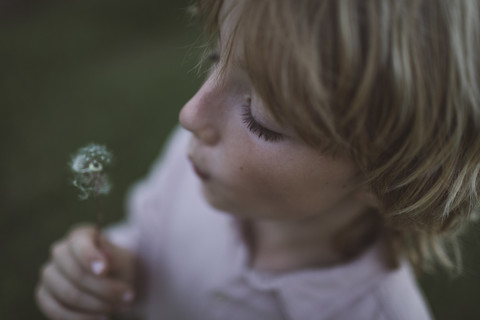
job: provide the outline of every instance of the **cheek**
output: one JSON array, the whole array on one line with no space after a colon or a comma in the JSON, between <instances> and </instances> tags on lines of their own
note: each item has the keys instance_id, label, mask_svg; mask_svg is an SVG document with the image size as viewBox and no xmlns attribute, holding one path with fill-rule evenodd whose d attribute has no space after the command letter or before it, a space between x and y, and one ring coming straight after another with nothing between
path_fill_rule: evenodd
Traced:
<instances>
[{"instance_id":1,"label":"cheek","mask_svg":"<svg viewBox=\"0 0 480 320\"><path fill-rule=\"evenodd\" d=\"M345 197L355 188L354 173L349 166L326 160L325 158L291 156L284 152L268 152L264 149L260 150L251 147L246 152L236 155L229 163L231 170L227 179L230 184L228 189L232 191L232 196L238 201L240 206L250 210L260 210L266 214L278 216L288 215L295 211L299 215L309 215L318 211L326 210Z\"/></svg>"},{"instance_id":2,"label":"cheek","mask_svg":"<svg viewBox=\"0 0 480 320\"><path fill-rule=\"evenodd\" d=\"M227 162L230 169L226 178L234 195L242 201L258 205L266 205L286 196L292 193L292 180L294 175L287 162L278 157L278 153L272 152L269 147L259 146L254 143L247 143L245 148L236 148L231 150L229 158Z\"/></svg>"}]
</instances>

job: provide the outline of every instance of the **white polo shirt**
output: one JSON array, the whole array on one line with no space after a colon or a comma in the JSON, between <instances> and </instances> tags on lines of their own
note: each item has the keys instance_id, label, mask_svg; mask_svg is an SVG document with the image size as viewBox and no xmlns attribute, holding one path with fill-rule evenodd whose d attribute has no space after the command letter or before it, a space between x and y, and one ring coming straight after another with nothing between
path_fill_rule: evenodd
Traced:
<instances>
[{"instance_id":1,"label":"white polo shirt","mask_svg":"<svg viewBox=\"0 0 480 320\"><path fill-rule=\"evenodd\" d=\"M155 164L149 176L135 187L130 197L128 220L123 224L112 228L109 232L113 241L136 252L140 260L139 275L144 293L139 296L139 310L150 320L164 319L169 320L319 320L325 319L388 320L416 320L431 319L430 313L418 288L408 262L404 262L399 269L391 271L384 268L380 254L380 244L375 245L354 261L327 269L312 269L279 274L260 273L248 267L248 250L242 240L236 220L231 216L210 207L203 197L199 182L185 156L190 134L182 129L177 129L170 140L161 159Z\"/></svg>"}]
</instances>

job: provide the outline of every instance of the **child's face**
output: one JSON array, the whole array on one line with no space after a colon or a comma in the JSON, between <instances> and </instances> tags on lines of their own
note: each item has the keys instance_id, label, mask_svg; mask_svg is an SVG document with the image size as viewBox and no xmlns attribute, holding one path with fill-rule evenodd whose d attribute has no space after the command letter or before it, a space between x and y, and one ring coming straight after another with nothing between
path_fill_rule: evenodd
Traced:
<instances>
[{"instance_id":1,"label":"child's face","mask_svg":"<svg viewBox=\"0 0 480 320\"><path fill-rule=\"evenodd\" d=\"M238 59L235 60L228 68L220 85L217 79L218 68L214 68L207 80L195 95L183 108L180 114L181 125L193 133L188 155L201 181L205 197L213 207L246 218L290 219L310 217L328 212L334 214L341 211L350 210L359 204L355 195L360 183L356 168L350 160L338 157L334 159L323 154L302 142L290 129L279 126L268 113L254 89L250 80ZM227 32L229 18L221 30L223 40ZM219 45L220 56L224 44Z\"/></svg>"}]
</instances>

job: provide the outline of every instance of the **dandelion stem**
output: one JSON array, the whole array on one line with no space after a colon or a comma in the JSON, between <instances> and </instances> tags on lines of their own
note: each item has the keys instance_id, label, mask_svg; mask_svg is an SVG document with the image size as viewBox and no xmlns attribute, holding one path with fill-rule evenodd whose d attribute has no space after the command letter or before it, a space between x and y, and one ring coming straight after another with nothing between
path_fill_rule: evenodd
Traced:
<instances>
[{"instance_id":1,"label":"dandelion stem","mask_svg":"<svg viewBox=\"0 0 480 320\"><path fill-rule=\"evenodd\" d=\"M103 252L103 247L101 239L102 230L103 226L103 211L102 198L99 193L97 188L96 188L97 208L97 217L96 221L97 237L97 243L99 247Z\"/></svg>"},{"instance_id":2,"label":"dandelion stem","mask_svg":"<svg viewBox=\"0 0 480 320\"><path fill-rule=\"evenodd\" d=\"M97 213L96 226L98 230L100 234L103 226L103 211L102 198L100 194L100 180L98 176L98 173L96 173L95 190L95 196L97 200Z\"/></svg>"},{"instance_id":3,"label":"dandelion stem","mask_svg":"<svg viewBox=\"0 0 480 320\"><path fill-rule=\"evenodd\" d=\"M103 225L103 210L102 199L101 197L97 195L96 197L97 199L97 221L96 225L99 232L101 232Z\"/></svg>"}]
</instances>

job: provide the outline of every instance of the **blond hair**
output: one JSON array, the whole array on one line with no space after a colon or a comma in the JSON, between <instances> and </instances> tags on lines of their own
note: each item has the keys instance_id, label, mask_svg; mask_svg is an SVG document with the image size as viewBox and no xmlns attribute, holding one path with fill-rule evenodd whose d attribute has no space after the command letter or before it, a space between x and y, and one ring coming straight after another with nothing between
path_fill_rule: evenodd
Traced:
<instances>
[{"instance_id":1,"label":"blond hair","mask_svg":"<svg viewBox=\"0 0 480 320\"><path fill-rule=\"evenodd\" d=\"M234 1L240 13L228 43L241 43L247 70L255 88L279 122L290 124L307 143L332 153L345 152L357 163L371 189L383 204L381 214L394 259L406 253L416 268L428 266L431 261L450 267L457 265L446 248L462 225L476 214L479 202L480 138L479 74L480 70L480 8L477 0L257 0ZM219 35L221 0L204 0L196 4L213 37Z\"/></svg>"}]
</instances>

